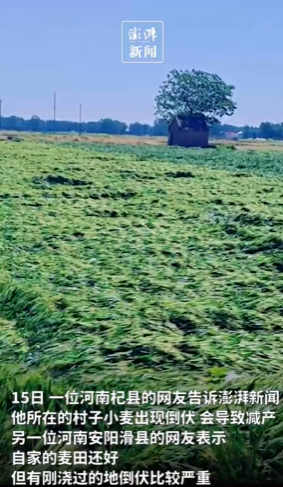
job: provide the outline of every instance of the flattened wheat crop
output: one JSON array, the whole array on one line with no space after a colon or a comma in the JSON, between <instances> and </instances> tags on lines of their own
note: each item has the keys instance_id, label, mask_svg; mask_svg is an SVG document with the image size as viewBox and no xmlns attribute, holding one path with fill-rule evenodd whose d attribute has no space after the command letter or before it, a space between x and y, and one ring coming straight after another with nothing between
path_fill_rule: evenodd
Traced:
<instances>
[{"instance_id":1,"label":"flattened wheat crop","mask_svg":"<svg viewBox=\"0 0 283 487\"><path fill-rule=\"evenodd\" d=\"M160 385L162 389L183 388L190 384L216 382L232 372L252 382L258 373L265 377L282 377L283 321L283 182L282 178L283 156L279 154L241 153L227 149L209 151L177 150L120 146L78 146L22 142L18 144L2 143L0 149L0 339L0 360L3 365L17 365L17 370L40 370L55 379L59 377L77 383L111 383L113 387L139 387Z\"/></svg>"}]
</instances>

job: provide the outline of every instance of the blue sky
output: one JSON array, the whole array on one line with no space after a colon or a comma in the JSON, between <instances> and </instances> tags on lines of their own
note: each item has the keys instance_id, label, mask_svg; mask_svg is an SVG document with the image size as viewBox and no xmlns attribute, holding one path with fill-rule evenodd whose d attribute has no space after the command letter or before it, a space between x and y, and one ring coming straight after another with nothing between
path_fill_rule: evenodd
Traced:
<instances>
[{"instance_id":1,"label":"blue sky","mask_svg":"<svg viewBox=\"0 0 283 487\"><path fill-rule=\"evenodd\" d=\"M26 117L36 114L43 118L52 118L53 92L57 91L57 118L77 120L80 101L83 105L83 120L93 120L108 117L128 122L141 121L147 123L153 121L153 104L159 86L171 69L198 69L219 74L226 82L236 85L235 98L238 104L238 109L233 117L225 120L237 124L258 124L265 119L275 122L283 121L283 68L282 57L283 35L283 3L279 0L254 0L231 2L224 0L174 0L72 0L0 0L1 30L0 65L0 97L3 101L3 115L15 114ZM163 64L122 64L121 59L121 22L126 20L163 20L165 27L165 60Z\"/></svg>"}]
</instances>

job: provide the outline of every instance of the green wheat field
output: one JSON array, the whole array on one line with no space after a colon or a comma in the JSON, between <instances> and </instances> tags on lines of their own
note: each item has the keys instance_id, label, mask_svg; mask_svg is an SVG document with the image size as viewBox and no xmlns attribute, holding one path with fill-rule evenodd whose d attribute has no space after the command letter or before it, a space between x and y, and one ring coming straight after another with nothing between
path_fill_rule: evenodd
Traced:
<instances>
[{"instance_id":1,"label":"green wheat field","mask_svg":"<svg viewBox=\"0 0 283 487\"><path fill-rule=\"evenodd\" d=\"M19 143L0 142L0 360L1 364L0 391L0 466L3 479L10 473L12 392L28 390L61 391L73 388L77 390L164 390L283 389L283 152L238 151L228 147L205 150L139 146L25 141ZM183 469L184 465L210 470L215 478L222 480L275 480L283 478L283 407L277 406L275 419L263 425L225 426L229 441L223 446L190 447L182 446L121 448L121 467ZM51 410L59 406L53 402L44 405ZM230 374L236 378L228 384Z\"/></svg>"}]
</instances>

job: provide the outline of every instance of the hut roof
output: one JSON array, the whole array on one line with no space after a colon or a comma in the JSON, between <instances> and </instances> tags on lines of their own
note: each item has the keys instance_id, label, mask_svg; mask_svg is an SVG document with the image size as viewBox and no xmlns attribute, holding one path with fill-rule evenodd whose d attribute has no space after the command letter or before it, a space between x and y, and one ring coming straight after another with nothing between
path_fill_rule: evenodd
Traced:
<instances>
[{"instance_id":1,"label":"hut roof","mask_svg":"<svg viewBox=\"0 0 283 487\"><path fill-rule=\"evenodd\" d=\"M178 125L182 130L203 131L208 131L208 128L206 120L204 115L180 115L175 118L175 119Z\"/></svg>"}]
</instances>

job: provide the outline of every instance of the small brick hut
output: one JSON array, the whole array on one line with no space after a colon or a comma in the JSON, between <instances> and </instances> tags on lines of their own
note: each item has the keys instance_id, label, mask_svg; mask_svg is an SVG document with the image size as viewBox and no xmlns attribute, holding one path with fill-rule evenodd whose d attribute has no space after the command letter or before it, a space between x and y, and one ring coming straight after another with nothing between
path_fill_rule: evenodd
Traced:
<instances>
[{"instance_id":1,"label":"small brick hut","mask_svg":"<svg viewBox=\"0 0 283 487\"><path fill-rule=\"evenodd\" d=\"M196 147L208 147L209 133L209 129L204 115L182 115L174 118L169 126L168 143L169 146Z\"/></svg>"}]
</instances>

